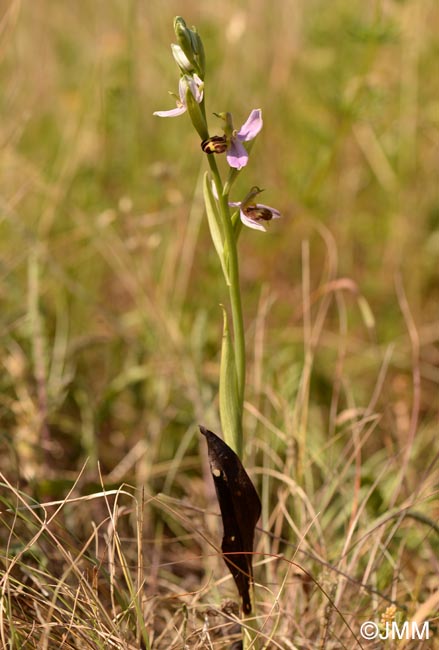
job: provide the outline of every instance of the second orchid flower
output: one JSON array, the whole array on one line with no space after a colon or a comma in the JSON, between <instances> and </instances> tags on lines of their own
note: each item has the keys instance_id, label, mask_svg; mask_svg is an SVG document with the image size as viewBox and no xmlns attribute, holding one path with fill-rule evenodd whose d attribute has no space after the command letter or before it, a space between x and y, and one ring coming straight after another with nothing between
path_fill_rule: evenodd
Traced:
<instances>
[{"instance_id":1,"label":"second orchid flower","mask_svg":"<svg viewBox=\"0 0 439 650\"><path fill-rule=\"evenodd\" d=\"M207 154L227 152L226 156L229 166L238 170L242 169L247 164L249 155L243 143L253 140L261 130L263 125L262 114L261 109L253 109L245 123L241 126L239 130L233 128L232 117L230 113L217 114L225 121L224 132L224 136L215 136L208 138L201 143L202 150Z\"/></svg>"},{"instance_id":2,"label":"second orchid flower","mask_svg":"<svg viewBox=\"0 0 439 650\"><path fill-rule=\"evenodd\" d=\"M264 220L266 222L282 217L280 211L273 207L267 205L254 202L254 198L264 191L255 185L241 202L229 202L228 206L239 208L241 222L248 227L254 229L266 232L266 228L263 224ZM218 195L215 184L212 181L212 192L215 199L218 200Z\"/></svg>"}]
</instances>

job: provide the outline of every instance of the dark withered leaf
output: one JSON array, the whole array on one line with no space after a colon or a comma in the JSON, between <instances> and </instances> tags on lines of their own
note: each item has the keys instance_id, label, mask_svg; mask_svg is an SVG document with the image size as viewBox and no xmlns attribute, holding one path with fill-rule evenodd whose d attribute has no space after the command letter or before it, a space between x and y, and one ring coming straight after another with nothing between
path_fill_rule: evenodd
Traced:
<instances>
[{"instance_id":1,"label":"dark withered leaf","mask_svg":"<svg viewBox=\"0 0 439 650\"><path fill-rule=\"evenodd\" d=\"M242 608L245 614L249 614L251 610L250 587L253 578L252 557L255 528L261 513L261 503L258 495L238 456L226 443L214 433L200 425L200 431L207 439L209 461L223 522L224 534L221 546L225 562L235 580L242 602Z\"/></svg>"}]
</instances>

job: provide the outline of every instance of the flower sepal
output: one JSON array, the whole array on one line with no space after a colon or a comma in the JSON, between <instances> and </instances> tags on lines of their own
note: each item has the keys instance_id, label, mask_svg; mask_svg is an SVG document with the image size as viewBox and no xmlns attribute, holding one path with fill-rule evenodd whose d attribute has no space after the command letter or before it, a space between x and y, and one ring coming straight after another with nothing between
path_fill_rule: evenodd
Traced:
<instances>
[{"instance_id":1,"label":"flower sepal","mask_svg":"<svg viewBox=\"0 0 439 650\"><path fill-rule=\"evenodd\" d=\"M200 104L203 99L203 91L204 85L201 79L196 74L192 75L185 74L180 78L179 85L179 97L172 92L168 93L176 99L176 108L165 111L155 111L153 115L164 117L172 117L180 115L188 110L188 100L192 107L193 102ZM207 134L207 125L203 133ZM204 125L205 123L204 117L203 115Z\"/></svg>"}]
</instances>

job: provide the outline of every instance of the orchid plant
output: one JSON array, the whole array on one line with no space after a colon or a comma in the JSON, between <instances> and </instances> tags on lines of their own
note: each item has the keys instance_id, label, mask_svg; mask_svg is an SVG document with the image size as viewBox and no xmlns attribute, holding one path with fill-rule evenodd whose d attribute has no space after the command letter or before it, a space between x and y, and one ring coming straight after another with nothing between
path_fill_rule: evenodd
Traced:
<instances>
[{"instance_id":1,"label":"orchid plant","mask_svg":"<svg viewBox=\"0 0 439 650\"><path fill-rule=\"evenodd\" d=\"M251 110L247 119L238 130L234 127L232 114L228 112L213 113L220 121L223 133L211 135L206 116L205 99L205 58L203 45L196 28L189 29L181 16L174 19L174 28L178 44L171 44L172 54L180 72L178 95L172 93L176 101L176 107L169 110L156 111L154 115L161 117L177 117L187 112L201 140L201 149L206 154L210 173L206 171L203 187L207 218L213 243L220 262L229 295L230 313L223 307L223 332L219 386L220 419L225 442L234 454L228 459L240 476L246 474L243 468L238 470L243 453L243 432L242 425L246 370L245 338L239 275L238 239L243 225L255 230L266 231L266 224L282 215L276 208L256 202L256 198L263 190L256 186L251 187L245 197L238 201L229 201L229 195L240 172L247 166L253 142L263 127L262 110L258 108ZM227 464L223 465L225 451L221 450L221 458L212 457L211 464L214 479L224 479L224 486L219 488L219 492L230 488L231 479L227 475ZM257 647L257 633L244 636L244 649L250 643L253 648ZM225 173L221 174L215 156L225 154L227 164ZM259 499L256 495L253 507L257 514ZM239 513L235 512L238 530L241 525ZM229 540L223 539L223 551L227 543L236 539L232 536ZM247 605L242 611L248 614L252 607ZM233 566L235 562L225 557L227 564ZM232 323L231 331L229 327L230 315ZM214 434L208 433L212 442ZM239 581L239 576L234 575L235 580ZM231 503L236 495L231 495Z\"/></svg>"},{"instance_id":2,"label":"orchid plant","mask_svg":"<svg viewBox=\"0 0 439 650\"><path fill-rule=\"evenodd\" d=\"M156 111L154 115L161 117L177 117L187 112L202 141L201 148L206 153L211 175L206 172L204 183L204 196L209 226L214 246L219 258L225 281L229 291L233 337L228 326L228 316L224 312L224 330L220 380L220 415L223 434L226 442L242 459L243 449L242 421L246 367L244 330L239 275L239 263L237 246L242 224L255 230L266 231L266 223L281 216L278 210L270 206L256 202L256 198L263 190L254 185L241 201L229 201L230 192L239 173L248 164L252 143L263 127L262 111L258 108L252 110L241 128L235 129L231 112L214 113L222 122L223 135L210 135L206 116L204 80L205 76L205 61L204 48L200 37L195 28L189 29L181 16L174 19L174 29L179 44L171 44L172 54L180 72L178 96L172 93L176 101L176 109ZM214 154L225 154L229 169L227 176L223 181Z\"/></svg>"}]
</instances>

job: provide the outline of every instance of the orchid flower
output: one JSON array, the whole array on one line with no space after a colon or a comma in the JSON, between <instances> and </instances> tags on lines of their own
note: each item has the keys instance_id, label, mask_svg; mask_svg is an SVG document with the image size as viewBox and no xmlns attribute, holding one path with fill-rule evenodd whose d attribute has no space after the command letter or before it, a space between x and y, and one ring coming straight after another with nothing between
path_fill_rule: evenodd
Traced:
<instances>
[{"instance_id":1,"label":"orchid flower","mask_svg":"<svg viewBox=\"0 0 439 650\"><path fill-rule=\"evenodd\" d=\"M253 198L265 190L263 190L256 186L253 186L242 202L230 202L227 204L231 207L235 207L240 209L240 218L242 223L248 227L266 232L266 228L261 222L279 218L283 215L275 208L264 204L254 203ZM218 200L218 193L214 182L212 180L212 192L215 199Z\"/></svg>"},{"instance_id":2,"label":"orchid flower","mask_svg":"<svg viewBox=\"0 0 439 650\"><path fill-rule=\"evenodd\" d=\"M185 75L180 78L179 85L179 98L174 93L170 93L176 98L176 108L165 111L156 111L152 114L162 117L172 117L180 115L187 111L186 94L189 89L198 104L203 100L203 81L195 74L191 75L193 76Z\"/></svg>"},{"instance_id":3,"label":"orchid flower","mask_svg":"<svg viewBox=\"0 0 439 650\"><path fill-rule=\"evenodd\" d=\"M281 213L276 209L268 205L256 203L252 199L264 190L254 186L242 202L230 202L229 207L236 207L240 209L240 218L243 224L250 228L265 231L266 229L262 222L265 221L270 221L281 217Z\"/></svg>"},{"instance_id":4,"label":"orchid flower","mask_svg":"<svg viewBox=\"0 0 439 650\"><path fill-rule=\"evenodd\" d=\"M204 152L210 154L227 152L226 156L228 164L233 168L240 170L247 164L249 155L247 151L242 143L254 139L263 127L262 113L261 109L253 109L250 114L247 120L239 130L233 129L232 120L230 113L222 114L218 115L226 121L225 132L225 136L214 136L203 141L201 145Z\"/></svg>"}]
</instances>

